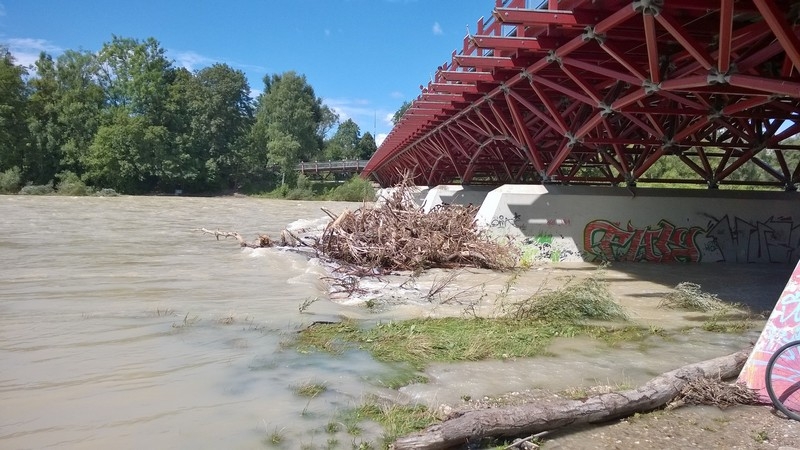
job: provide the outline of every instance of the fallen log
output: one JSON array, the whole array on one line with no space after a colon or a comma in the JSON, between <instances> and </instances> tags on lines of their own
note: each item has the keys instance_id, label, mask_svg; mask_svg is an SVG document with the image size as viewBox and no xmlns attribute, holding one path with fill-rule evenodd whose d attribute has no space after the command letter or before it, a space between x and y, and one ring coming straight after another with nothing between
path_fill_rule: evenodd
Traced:
<instances>
[{"instance_id":1,"label":"fallen log","mask_svg":"<svg viewBox=\"0 0 800 450\"><path fill-rule=\"evenodd\" d=\"M729 379L737 376L741 370L752 349L745 349L733 354L685 366L658 376L637 389L620 392L603 394L580 400L568 400L540 405L533 403L516 406L472 411L429 427L421 432L399 438L394 444L394 450L424 449L429 450L446 449L480 441L487 438L509 438L528 435L572 425L601 422L629 416L637 412L646 412L662 407L672 401L690 381L701 378Z\"/></svg>"}]
</instances>

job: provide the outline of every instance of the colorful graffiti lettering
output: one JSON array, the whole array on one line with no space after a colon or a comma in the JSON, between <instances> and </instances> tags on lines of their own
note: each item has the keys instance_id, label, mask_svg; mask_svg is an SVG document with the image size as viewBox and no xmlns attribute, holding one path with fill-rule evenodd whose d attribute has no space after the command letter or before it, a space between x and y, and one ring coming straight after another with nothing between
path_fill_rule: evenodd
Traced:
<instances>
[{"instance_id":1,"label":"colorful graffiti lettering","mask_svg":"<svg viewBox=\"0 0 800 450\"><path fill-rule=\"evenodd\" d=\"M800 261L796 267L768 320L766 325L760 336L739 377L738 381L745 384L756 391L761 401L767 403L769 399L765 386L765 374L767 364L772 354L785 343L800 339ZM800 405L794 406L800 409Z\"/></svg>"},{"instance_id":2,"label":"colorful graffiti lettering","mask_svg":"<svg viewBox=\"0 0 800 450\"><path fill-rule=\"evenodd\" d=\"M560 238L548 233L541 232L535 236L527 238L523 241L523 252L522 259L529 262L538 261L549 261L553 262L568 261L582 261L583 257L581 253L576 247L573 241L562 236Z\"/></svg>"},{"instance_id":3,"label":"colorful graffiti lettering","mask_svg":"<svg viewBox=\"0 0 800 450\"><path fill-rule=\"evenodd\" d=\"M717 262L784 263L796 261L800 252L800 225L795 226L791 218L781 217L771 217L764 221L753 221L726 215L719 219L711 219L706 226L677 227L666 220L661 220L657 225L638 228L629 223L623 228L620 224L606 220L595 220L587 224L584 230L584 248L588 256L598 260L670 262Z\"/></svg>"},{"instance_id":4,"label":"colorful graffiti lettering","mask_svg":"<svg viewBox=\"0 0 800 450\"><path fill-rule=\"evenodd\" d=\"M704 230L699 227L677 227L665 220L661 220L656 227L635 228L629 223L624 229L617 224L604 220L596 220L587 224L584 231L584 248L588 255L601 260L626 261L677 262L698 262L702 258L696 239Z\"/></svg>"}]
</instances>

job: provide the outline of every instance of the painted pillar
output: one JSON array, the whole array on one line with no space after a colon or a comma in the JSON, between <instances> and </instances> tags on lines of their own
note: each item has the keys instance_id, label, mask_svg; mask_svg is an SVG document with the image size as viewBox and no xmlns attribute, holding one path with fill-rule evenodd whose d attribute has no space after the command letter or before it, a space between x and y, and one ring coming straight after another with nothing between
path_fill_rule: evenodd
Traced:
<instances>
[{"instance_id":1,"label":"painted pillar","mask_svg":"<svg viewBox=\"0 0 800 450\"><path fill-rule=\"evenodd\" d=\"M738 379L739 382L756 391L761 402L770 403L765 384L766 367L771 356L779 348L788 342L800 339L800 262L798 262L762 332ZM785 405L795 411L800 411L800 403Z\"/></svg>"}]
</instances>

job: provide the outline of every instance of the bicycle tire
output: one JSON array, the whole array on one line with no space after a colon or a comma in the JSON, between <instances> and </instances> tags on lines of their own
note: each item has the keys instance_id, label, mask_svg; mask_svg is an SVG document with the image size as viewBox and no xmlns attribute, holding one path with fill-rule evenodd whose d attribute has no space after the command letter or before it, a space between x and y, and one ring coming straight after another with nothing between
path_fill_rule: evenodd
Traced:
<instances>
[{"instance_id":1,"label":"bicycle tire","mask_svg":"<svg viewBox=\"0 0 800 450\"><path fill-rule=\"evenodd\" d=\"M766 369L766 388L769 396L774 406L789 418L800 421L800 340L784 344L771 356Z\"/></svg>"}]
</instances>

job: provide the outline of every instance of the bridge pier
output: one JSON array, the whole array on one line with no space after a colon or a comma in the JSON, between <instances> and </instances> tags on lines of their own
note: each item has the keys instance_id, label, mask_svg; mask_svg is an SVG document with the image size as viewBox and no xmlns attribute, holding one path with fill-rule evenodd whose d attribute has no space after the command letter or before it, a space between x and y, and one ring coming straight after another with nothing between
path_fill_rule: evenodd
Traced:
<instances>
[{"instance_id":1,"label":"bridge pier","mask_svg":"<svg viewBox=\"0 0 800 450\"><path fill-rule=\"evenodd\" d=\"M472 185L462 186L464 185L439 185L429 190L425 199L424 208L424 212L428 212L436 206L441 204L476 205L481 205L486 197L495 187L490 186Z\"/></svg>"},{"instance_id":2,"label":"bridge pier","mask_svg":"<svg viewBox=\"0 0 800 450\"><path fill-rule=\"evenodd\" d=\"M709 262L750 263L797 263L800 258L800 198L796 192L693 190L584 186L534 185L505 185L488 192L477 215L478 223L497 235L507 235L522 240L537 250L550 252L553 260L576 259L580 258L589 261Z\"/></svg>"}]
</instances>

